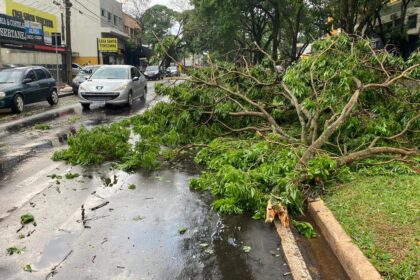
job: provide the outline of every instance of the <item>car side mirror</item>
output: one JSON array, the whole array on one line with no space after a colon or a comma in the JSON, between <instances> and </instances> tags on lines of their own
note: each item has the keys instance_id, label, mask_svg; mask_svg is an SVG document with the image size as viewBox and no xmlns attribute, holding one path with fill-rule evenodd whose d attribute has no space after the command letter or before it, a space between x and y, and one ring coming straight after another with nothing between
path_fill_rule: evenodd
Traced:
<instances>
[{"instance_id":1,"label":"car side mirror","mask_svg":"<svg viewBox=\"0 0 420 280\"><path fill-rule=\"evenodd\" d=\"M22 83L25 84L29 83L33 81L31 78L26 78L24 79L23 79Z\"/></svg>"},{"instance_id":2,"label":"car side mirror","mask_svg":"<svg viewBox=\"0 0 420 280\"><path fill-rule=\"evenodd\" d=\"M132 79L134 81L138 81L139 80L139 76L138 78L137 76Z\"/></svg>"}]
</instances>

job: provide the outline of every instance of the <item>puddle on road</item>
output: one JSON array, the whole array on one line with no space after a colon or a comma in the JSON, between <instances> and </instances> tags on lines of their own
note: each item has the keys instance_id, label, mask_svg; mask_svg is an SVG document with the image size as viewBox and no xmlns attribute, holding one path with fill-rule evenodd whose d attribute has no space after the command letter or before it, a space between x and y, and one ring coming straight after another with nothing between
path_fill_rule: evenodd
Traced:
<instances>
[{"instance_id":1,"label":"puddle on road","mask_svg":"<svg viewBox=\"0 0 420 280\"><path fill-rule=\"evenodd\" d=\"M68 233L62 232L64 233L57 234L57 236L46 244L45 245L42 254L39 258L34 264L33 268L38 271L44 270L45 269L49 269L55 265L61 262L72 250L71 245L78 236L80 234Z\"/></svg>"}]
</instances>

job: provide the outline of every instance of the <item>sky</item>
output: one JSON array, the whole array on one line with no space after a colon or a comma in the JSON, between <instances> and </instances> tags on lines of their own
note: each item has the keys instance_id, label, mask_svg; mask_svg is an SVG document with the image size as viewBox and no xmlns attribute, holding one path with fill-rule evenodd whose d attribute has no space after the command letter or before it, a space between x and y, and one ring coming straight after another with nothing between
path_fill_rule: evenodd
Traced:
<instances>
[{"instance_id":1,"label":"sky","mask_svg":"<svg viewBox=\"0 0 420 280\"><path fill-rule=\"evenodd\" d=\"M179 10L177 11L185 9L188 7L188 0L151 0L150 2L150 6L152 6L158 4L167 6L172 9Z\"/></svg>"}]
</instances>

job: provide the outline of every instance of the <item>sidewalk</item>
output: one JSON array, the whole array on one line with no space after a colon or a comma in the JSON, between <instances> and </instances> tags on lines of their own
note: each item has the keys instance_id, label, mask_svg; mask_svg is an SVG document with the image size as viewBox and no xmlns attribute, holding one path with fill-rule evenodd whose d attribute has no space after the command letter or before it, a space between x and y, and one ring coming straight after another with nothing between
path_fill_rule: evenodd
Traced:
<instances>
[{"instance_id":1,"label":"sidewalk","mask_svg":"<svg viewBox=\"0 0 420 280\"><path fill-rule=\"evenodd\" d=\"M63 97L73 95L73 90L71 86L65 83L57 83L59 90L59 97Z\"/></svg>"}]
</instances>

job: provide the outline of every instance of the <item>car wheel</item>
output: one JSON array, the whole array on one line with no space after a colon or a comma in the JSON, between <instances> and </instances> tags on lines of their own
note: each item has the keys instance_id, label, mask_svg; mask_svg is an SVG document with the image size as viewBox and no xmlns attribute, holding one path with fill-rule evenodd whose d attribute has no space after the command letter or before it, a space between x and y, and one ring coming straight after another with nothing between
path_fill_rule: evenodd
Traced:
<instances>
[{"instance_id":1,"label":"car wheel","mask_svg":"<svg viewBox=\"0 0 420 280\"><path fill-rule=\"evenodd\" d=\"M51 106L56 105L59 101L59 97L57 91L58 90L52 90L52 91L49 98L47 100L48 102Z\"/></svg>"},{"instance_id":2,"label":"car wheel","mask_svg":"<svg viewBox=\"0 0 420 280\"><path fill-rule=\"evenodd\" d=\"M13 99L11 108L13 113L21 113L23 111L24 107L24 101L22 95L18 94L16 94Z\"/></svg>"},{"instance_id":3,"label":"car wheel","mask_svg":"<svg viewBox=\"0 0 420 280\"><path fill-rule=\"evenodd\" d=\"M90 108L90 104L88 103L81 103L82 106L84 110L89 110Z\"/></svg>"},{"instance_id":4,"label":"car wheel","mask_svg":"<svg viewBox=\"0 0 420 280\"><path fill-rule=\"evenodd\" d=\"M147 93L147 86L144 87L144 92L140 99L143 103L144 102L146 101Z\"/></svg>"},{"instance_id":5,"label":"car wheel","mask_svg":"<svg viewBox=\"0 0 420 280\"><path fill-rule=\"evenodd\" d=\"M127 104L128 107L132 107L133 103L133 95L131 91L128 95Z\"/></svg>"}]
</instances>

